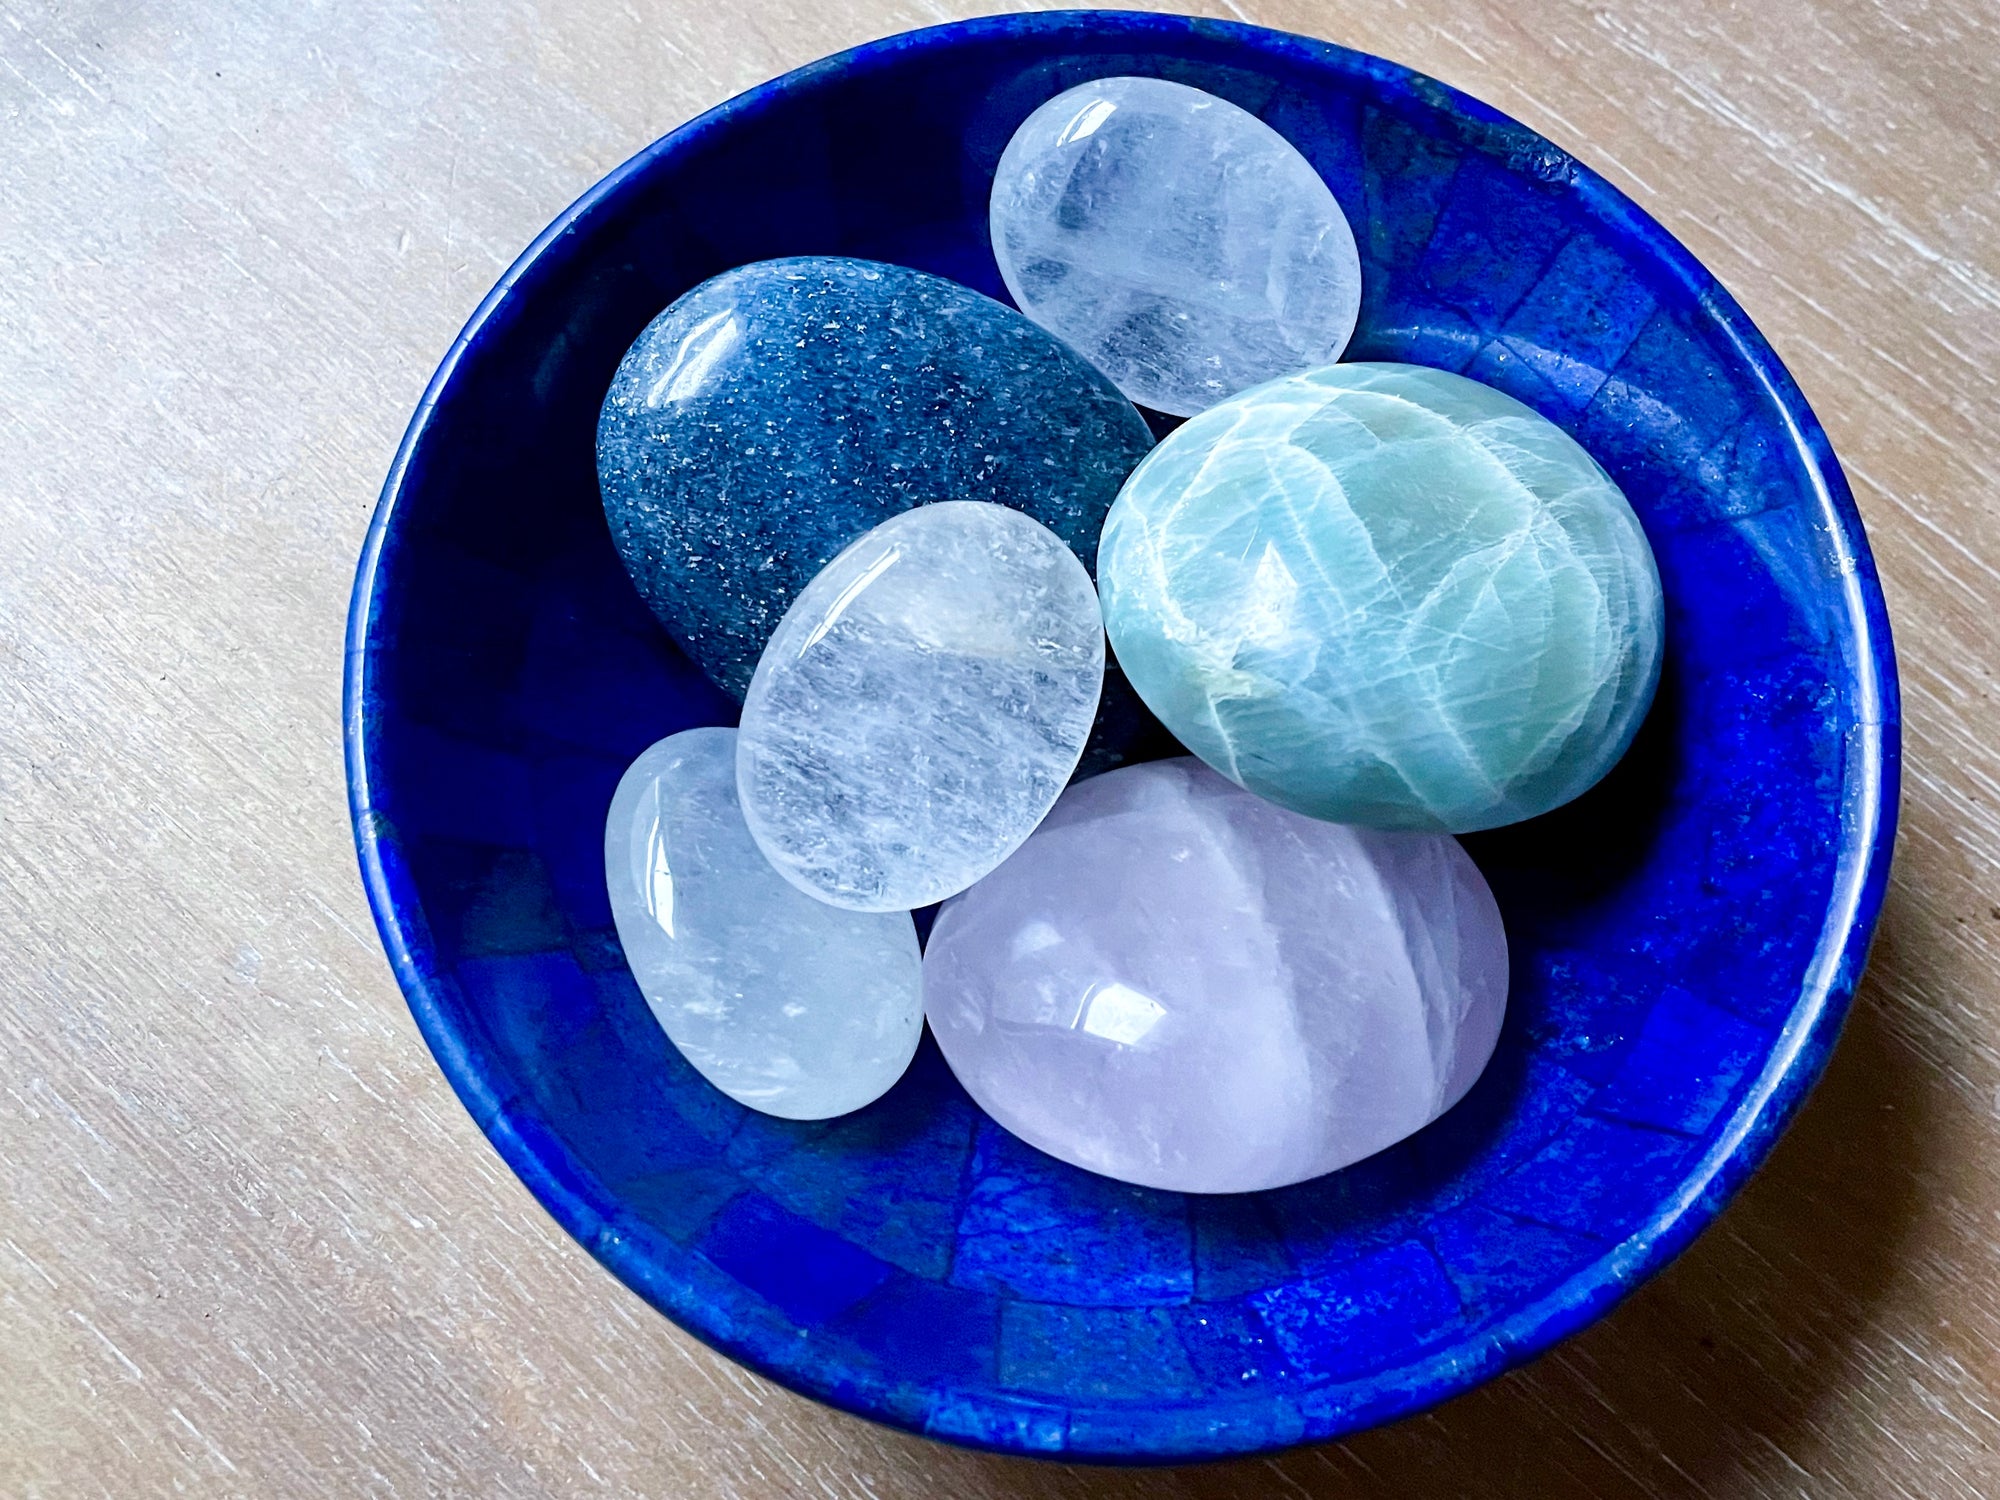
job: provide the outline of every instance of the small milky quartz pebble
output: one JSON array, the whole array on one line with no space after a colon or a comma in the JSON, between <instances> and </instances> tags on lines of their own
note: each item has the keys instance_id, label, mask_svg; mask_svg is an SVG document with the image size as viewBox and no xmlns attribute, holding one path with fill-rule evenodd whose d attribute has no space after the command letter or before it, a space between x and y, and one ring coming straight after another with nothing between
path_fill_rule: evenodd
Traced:
<instances>
[{"instance_id":1,"label":"small milky quartz pebble","mask_svg":"<svg viewBox=\"0 0 2000 1500\"><path fill-rule=\"evenodd\" d=\"M775 874L749 836L736 798L736 730L698 727L659 741L634 761L617 787L607 819L605 841L607 887L619 939L642 995L673 1043L703 1077L734 1099L761 1112L792 1119L826 1119L870 1104L898 1080L914 1054L922 1029L918 942L909 914L843 912L806 896Z\"/></svg>"},{"instance_id":2,"label":"small milky quartz pebble","mask_svg":"<svg viewBox=\"0 0 2000 1500\"><path fill-rule=\"evenodd\" d=\"M1014 134L997 167L990 202L990 235L1005 284L1021 310L1096 363L1135 403L1186 416L1267 379L1334 362L1353 334L1360 302L1361 275L1354 236L1329 188L1302 154L1272 128L1238 106L1194 88L1157 79L1115 76L1074 87L1039 107Z\"/></svg>"},{"instance_id":3,"label":"small milky quartz pebble","mask_svg":"<svg viewBox=\"0 0 2000 1500\"><path fill-rule=\"evenodd\" d=\"M1465 377L1413 365L1351 363L1275 381L1211 409L1175 430L1128 479L1108 518L1097 561L1105 618L1115 656L1138 694L1185 747L1240 785L1296 810L1338 822L1465 833L1534 817L1585 792L1625 753L1654 695L1663 649L1663 600L1654 558L1636 516L1613 480L1571 437L1514 398Z\"/></svg>"},{"instance_id":4,"label":"small milky quartz pebble","mask_svg":"<svg viewBox=\"0 0 2000 1500\"><path fill-rule=\"evenodd\" d=\"M947 1061L973 1098L1004 1127L1045 1152L1096 1173L1152 1187L1204 1193L1249 1191L1292 1184L1356 1162L1410 1135L1457 1103L1481 1073L1499 1036L1508 983L1506 942L1497 905L1472 861L1450 836L1359 829L1307 819L1242 791L1190 758L1120 769L1071 787L1034 835L999 870L942 908L922 962L926 1015Z\"/></svg>"},{"instance_id":5,"label":"small milky quartz pebble","mask_svg":"<svg viewBox=\"0 0 2000 1500\"><path fill-rule=\"evenodd\" d=\"M832 904L864 911L908 910L964 890L1013 851L1047 812L1078 764L1096 711L1104 670L1104 641L1095 591L1075 554L1045 526L1020 512L986 502L940 502L897 515L849 546L806 586L771 635L746 695L738 745L739 789L750 831L777 871L800 888Z\"/></svg>"}]
</instances>

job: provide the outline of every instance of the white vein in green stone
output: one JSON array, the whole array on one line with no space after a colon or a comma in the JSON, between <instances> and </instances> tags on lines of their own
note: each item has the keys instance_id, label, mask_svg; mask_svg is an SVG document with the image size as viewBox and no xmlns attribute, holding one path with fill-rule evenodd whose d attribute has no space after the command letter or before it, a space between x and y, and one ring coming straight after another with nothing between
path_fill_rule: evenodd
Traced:
<instances>
[{"instance_id":1,"label":"white vein in green stone","mask_svg":"<svg viewBox=\"0 0 2000 1500\"><path fill-rule=\"evenodd\" d=\"M1522 820L1570 800L1596 782L1628 747L1656 687L1663 641L1658 572L1636 517L1611 478L1568 435L1515 400L1467 378L1416 366L1350 363L1276 381L1216 406L1178 429L1131 476L1107 520L1098 564L1107 626L1116 655L1141 696L1190 749L1240 785L1312 816L1377 826L1468 831Z\"/></svg>"}]
</instances>

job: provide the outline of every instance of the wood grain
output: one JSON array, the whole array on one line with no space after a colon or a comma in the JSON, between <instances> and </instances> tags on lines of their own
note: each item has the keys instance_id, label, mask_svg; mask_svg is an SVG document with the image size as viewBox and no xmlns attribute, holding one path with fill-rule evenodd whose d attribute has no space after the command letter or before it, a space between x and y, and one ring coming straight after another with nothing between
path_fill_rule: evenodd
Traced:
<instances>
[{"instance_id":1,"label":"wood grain","mask_svg":"<svg viewBox=\"0 0 2000 1500\"><path fill-rule=\"evenodd\" d=\"M2000 586L1996 373L2000 368L2000 16L1970 0L1451 0L1246 0L1218 11L1377 50L1471 89L1609 173L1720 273L1792 366L1847 462L1887 585L1906 689L1908 788L1901 856L1871 975L1825 1082L1761 1176L1693 1251L1603 1323L1531 1367L1404 1425L1269 1462L1137 1475L983 1458L909 1440L791 1397L704 1351L630 1296L550 1224L478 1135L422 1048L374 939L348 846L338 741L341 629L353 559L401 426L453 333L512 254L596 176L691 113L817 54L973 9L896 0L239 0L0 0L0 1263L0 1495L943 1497L1975 1497L2000 1492L2000 713L1992 694Z\"/></svg>"}]
</instances>

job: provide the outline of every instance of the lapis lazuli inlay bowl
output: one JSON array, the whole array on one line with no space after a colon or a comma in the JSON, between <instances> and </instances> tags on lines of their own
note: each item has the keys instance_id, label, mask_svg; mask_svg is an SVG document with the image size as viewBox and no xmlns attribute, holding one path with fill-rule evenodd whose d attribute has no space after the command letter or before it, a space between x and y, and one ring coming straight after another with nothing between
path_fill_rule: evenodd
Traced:
<instances>
[{"instance_id":1,"label":"lapis lazuli inlay bowl","mask_svg":"<svg viewBox=\"0 0 2000 1500\"><path fill-rule=\"evenodd\" d=\"M1519 1362L1595 1317L1686 1244L1755 1168L1823 1066L1859 975L1886 878L1897 797L1897 698L1886 616L1855 508L1819 425L1765 341L1695 259L1612 187L1531 131L1421 75L1341 48L1239 25L1130 14L1066 13L984 20L896 37L786 75L690 123L609 176L536 241L479 309L427 391L392 471L360 564L349 641L347 744L355 826L367 888L412 1011L467 1108L552 1215L641 1296L711 1344L796 1389L909 1430L1006 1450L1137 1461L1247 1452L1337 1435L1423 1407ZM1502 905L1514 961L1506 1027L1491 1066L1460 1106L1410 1140L1341 1173L1261 1195L1201 1199L1119 1185L1055 1163L981 1117L926 1041L910 1074L880 1102L846 1119L803 1125L749 1113L701 1081L666 1042L623 965L604 891L601 830L620 772L645 746L684 726L732 722L733 705L678 654L622 574L598 499L592 449L598 406L627 344L674 297L723 268L767 257L830 252L912 265L1002 295L986 229L990 173L1016 125L1056 92L1107 74L1156 74L1223 95L1275 126L1325 175L1359 236L1366 295L1349 358L1422 362L1492 382L1563 426L1609 469L1643 520L1667 593L1666 660L1657 701L1629 757L1584 799L1542 819L1466 841Z\"/></svg>"}]
</instances>

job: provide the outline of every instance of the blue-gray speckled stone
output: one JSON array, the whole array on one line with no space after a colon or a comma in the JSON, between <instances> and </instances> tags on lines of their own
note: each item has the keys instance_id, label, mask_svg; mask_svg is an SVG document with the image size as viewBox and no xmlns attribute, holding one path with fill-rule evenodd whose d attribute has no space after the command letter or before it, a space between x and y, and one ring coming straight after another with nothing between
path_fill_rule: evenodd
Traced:
<instances>
[{"instance_id":1,"label":"blue-gray speckled stone","mask_svg":"<svg viewBox=\"0 0 2000 1500\"><path fill-rule=\"evenodd\" d=\"M961 285L901 267L837 257L804 257L753 263L712 278L678 300L643 332L624 358L601 410L597 446L600 486L614 542L642 596L683 649L719 684L741 698L765 642L795 596L842 548L875 525L914 506L941 500L995 501L1035 516L1091 565L1101 525L1121 483L1152 445L1138 411L1088 362L1018 313Z\"/></svg>"}]
</instances>

